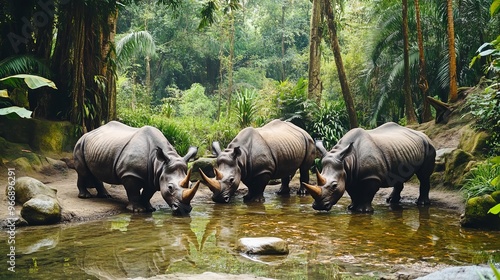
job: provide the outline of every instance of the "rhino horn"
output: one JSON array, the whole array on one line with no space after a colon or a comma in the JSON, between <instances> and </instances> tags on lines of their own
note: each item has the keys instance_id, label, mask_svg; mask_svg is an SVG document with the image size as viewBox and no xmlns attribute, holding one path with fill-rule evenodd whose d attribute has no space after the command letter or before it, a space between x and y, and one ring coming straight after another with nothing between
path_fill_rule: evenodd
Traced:
<instances>
[{"instance_id":1,"label":"rhino horn","mask_svg":"<svg viewBox=\"0 0 500 280\"><path fill-rule=\"evenodd\" d=\"M193 198L198 189L200 182L201 181L197 181L194 186L193 188L184 190L183 189L181 202L187 204L191 203L190 202Z\"/></svg>"},{"instance_id":2,"label":"rhino horn","mask_svg":"<svg viewBox=\"0 0 500 280\"><path fill-rule=\"evenodd\" d=\"M199 170L202 177L211 191L214 193L218 193L221 191L221 187L219 182L215 179L210 178L204 174L200 167L200 169Z\"/></svg>"},{"instance_id":3,"label":"rhino horn","mask_svg":"<svg viewBox=\"0 0 500 280\"><path fill-rule=\"evenodd\" d=\"M219 169L214 168L214 173L216 174L216 178L217 180L221 180L223 177L222 173L218 170Z\"/></svg>"},{"instance_id":4,"label":"rhino horn","mask_svg":"<svg viewBox=\"0 0 500 280\"><path fill-rule=\"evenodd\" d=\"M180 182L180 186L183 188L187 188L189 187L189 183L192 169L189 169L185 178Z\"/></svg>"},{"instance_id":5,"label":"rhino horn","mask_svg":"<svg viewBox=\"0 0 500 280\"><path fill-rule=\"evenodd\" d=\"M304 186L314 199L320 199L322 194L322 189L319 187L314 185L306 184L308 183L303 183Z\"/></svg>"},{"instance_id":6,"label":"rhino horn","mask_svg":"<svg viewBox=\"0 0 500 280\"><path fill-rule=\"evenodd\" d=\"M326 178L323 176L322 176L320 172L316 169L317 183L320 186L322 186L326 184Z\"/></svg>"}]
</instances>

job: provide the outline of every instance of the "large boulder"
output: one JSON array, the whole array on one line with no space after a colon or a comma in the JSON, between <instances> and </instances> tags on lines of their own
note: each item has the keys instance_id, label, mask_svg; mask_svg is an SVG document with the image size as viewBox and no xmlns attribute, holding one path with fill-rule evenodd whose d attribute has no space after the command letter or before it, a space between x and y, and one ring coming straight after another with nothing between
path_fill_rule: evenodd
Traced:
<instances>
[{"instance_id":1,"label":"large boulder","mask_svg":"<svg viewBox=\"0 0 500 280\"><path fill-rule=\"evenodd\" d=\"M52 188L48 187L44 184L38 180L30 177L21 177L17 178L15 186L15 198L17 203L23 204L29 200L39 195L44 195L48 196L52 198L56 198L57 190ZM6 187L6 192L8 190Z\"/></svg>"},{"instance_id":2,"label":"large boulder","mask_svg":"<svg viewBox=\"0 0 500 280\"><path fill-rule=\"evenodd\" d=\"M216 163L216 158L212 157L201 157L203 158L199 158L191 164L192 171L191 178L190 178L192 181L203 180L199 172L200 168L207 176L211 177L215 177L214 171L213 169Z\"/></svg>"},{"instance_id":3,"label":"large boulder","mask_svg":"<svg viewBox=\"0 0 500 280\"><path fill-rule=\"evenodd\" d=\"M287 243L283 239L275 237L258 237L254 238L240 238L237 243L237 251L247 254L266 255L279 255L288 254L289 251Z\"/></svg>"},{"instance_id":4,"label":"large boulder","mask_svg":"<svg viewBox=\"0 0 500 280\"><path fill-rule=\"evenodd\" d=\"M445 186L450 188L457 189L461 187L463 183L464 174L468 171L466 167L472 167L468 164L474 159L473 155L461 149L456 149L449 154L445 155L445 168L443 176Z\"/></svg>"},{"instance_id":5,"label":"large boulder","mask_svg":"<svg viewBox=\"0 0 500 280\"><path fill-rule=\"evenodd\" d=\"M459 266L457 267L449 267L432 273L422 277L417 278L416 280L473 280L490 279L494 279L494 274L493 270L489 267L479 266Z\"/></svg>"},{"instance_id":6,"label":"large boulder","mask_svg":"<svg viewBox=\"0 0 500 280\"><path fill-rule=\"evenodd\" d=\"M500 190L490 195L486 195L479 197L475 197L471 198L466 202L464 214L461 215L460 222L463 227L478 228L496 229L500 229L500 216L488 213L489 210L500 202L494 199L494 197L500 200Z\"/></svg>"},{"instance_id":7,"label":"large boulder","mask_svg":"<svg viewBox=\"0 0 500 280\"><path fill-rule=\"evenodd\" d=\"M481 156L487 153L488 146L487 141L489 139L489 135L483 131L477 131L470 127L470 125L465 127L461 136L458 148L463 150L475 156Z\"/></svg>"},{"instance_id":8,"label":"large boulder","mask_svg":"<svg viewBox=\"0 0 500 280\"><path fill-rule=\"evenodd\" d=\"M41 225L52 224L57 223L61 221L61 208L59 203L56 198L41 194L40 194L24 203L21 212L21 216L27 221L29 225Z\"/></svg>"}]
</instances>

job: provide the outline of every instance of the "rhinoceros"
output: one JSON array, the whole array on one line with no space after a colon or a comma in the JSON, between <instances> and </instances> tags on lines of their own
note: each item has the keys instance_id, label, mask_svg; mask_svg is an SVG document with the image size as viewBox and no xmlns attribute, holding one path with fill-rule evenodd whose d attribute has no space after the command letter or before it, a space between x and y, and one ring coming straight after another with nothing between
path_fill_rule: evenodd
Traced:
<instances>
[{"instance_id":1,"label":"rhinoceros","mask_svg":"<svg viewBox=\"0 0 500 280\"><path fill-rule=\"evenodd\" d=\"M320 141L316 141L316 146L322 155L322 170L320 174L317 170L317 185L303 184L314 199L313 208L317 210L324 210L329 211L333 205L337 203L346 190L351 198L351 203L348 209L354 212L373 212L372 203L374 196L380 187L393 187L393 191L387 199L389 203L396 204L400 201L403 184L415 174L420 182L419 197L416 204L423 205L430 204L429 196L430 184L430 176L434 169L436 152L430 140L424 133L403 127L395 123L387 123L372 130L366 130L359 128L352 129L328 152Z\"/></svg>"},{"instance_id":2,"label":"rhinoceros","mask_svg":"<svg viewBox=\"0 0 500 280\"><path fill-rule=\"evenodd\" d=\"M264 126L259 128L248 127L242 130L238 134L222 152L218 141L212 144L213 151L217 156L217 168L214 168L215 178L207 177L200 168L200 173L210 189L213 193L212 200L216 202L228 203L242 181L248 188L248 193L244 198L244 202L259 201L264 201L263 192L270 179L276 179L281 178L282 184L278 194L285 195L290 193L289 183L296 171L300 168L300 181L309 182L309 170L315 159L315 148L313 139L307 132L291 123L279 120L274 120ZM302 185L299 189L299 194L305 194L305 190Z\"/></svg>"},{"instance_id":3,"label":"rhinoceros","mask_svg":"<svg viewBox=\"0 0 500 280\"><path fill-rule=\"evenodd\" d=\"M191 188L190 176L191 170L187 171L187 162L197 154L197 147L190 147L185 157L180 157L173 147L159 130L150 126L145 126L141 128L133 128L119 122L112 121L83 135L76 143L73 154L74 158L74 166L78 175L77 184L79 191L78 198L88 198L92 197L87 188L97 188L97 197L111 197L103 186L103 182L117 185L121 184L125 187L129 202L127 209L134 212L151 212L155 210L150 203L150 199L156 191L160 190L162 196L175 214L185 214L190 212L192 208L190 202L198 189L199 181Z\"/></svg>"}]
</instances>

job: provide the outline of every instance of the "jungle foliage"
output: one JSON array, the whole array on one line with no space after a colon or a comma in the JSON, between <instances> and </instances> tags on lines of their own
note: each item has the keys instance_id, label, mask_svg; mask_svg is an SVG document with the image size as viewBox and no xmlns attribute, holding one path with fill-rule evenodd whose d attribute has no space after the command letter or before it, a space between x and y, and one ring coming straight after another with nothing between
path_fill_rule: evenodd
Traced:
<instances>
[{"instance_id":1,"label":"jungle foliage","mask_svg":"<svg viewBox=\"0 0 500 280\"><path fill-rule=\"evenodd\" d=\"M331 36L336 36L345 72L360 126L372 127L388 121L405 122L405 98L402 88L405 73L402 4L400 0L365 1L330 1L336 34L332 34L327 22L320 22L321 46L321 104L315 104L307 97L311 3L307 1L180 1L176 0L112 1L83 0L79 1L30 1L19 3L14 1L0 0L0 60L10 62L0 67L1 76L20 74L36 74L53 80L59 90L45 89L36 93L29 91L29 108L35 111L35 117L71 121L85 132L117 117L140 125L147 119L162 118L162 122L175 123L193 142L206 143L219 136L226 141L242 127L250 125L259 126L274 118L287 119L305 128L316 138L322 138L331 146L349 127L342 88L330 42ZM489 102L492 114L482 114L482 109L473 109L486 123L495 117L493 92L498 92L498 32L500 25L497 0L456 0L451 2L454 21L457 79L458 87L473 87L485 76L491 89L490 95L478 96L477 104ZM450 89L449 55L446 35L448 28L448 6L446 1L427 1L407 1L409 90L416 114L421 122L424 102L419 85L421 70L417 29L421 31L429 95L447 102ZM418 2L420 29L417 28L416 6ZM225 132L207 131L211 127Z\"/></svg>"}]
</instances>

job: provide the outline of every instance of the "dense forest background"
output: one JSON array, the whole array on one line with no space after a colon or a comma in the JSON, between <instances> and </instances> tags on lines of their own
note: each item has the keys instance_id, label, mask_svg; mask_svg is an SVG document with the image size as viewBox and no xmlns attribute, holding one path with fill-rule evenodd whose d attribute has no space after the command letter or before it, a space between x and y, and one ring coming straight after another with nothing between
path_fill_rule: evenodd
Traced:
<instances>
[{"instance_id":1,"label":"dense forest background","mask_svg":"<svg viewBox=\"0 0 500 280\"><path fill-rule=\"evenodd\" d=\"M292 0L161 1L35 0L12 1L0 0L0 79L15 74L34 74L50 79L57 85L57 89L44 87L33 90L17 83L4 84L11 102L31 109L34 117L57 120L68 120L77 125L80 135L114 118L135 126L150 124L160 128L181 152L191 143L202 147L217 139L226 145L242 127L260 125L274 118L287 119L305 128L314 138L324 138L329 147L351 127L373 127L390 120L404 124L427 121L431 118L426 96L445 102L456 102L463 87L498 87L500 68L498 64L500 25L498 0L412 1L378 0L331 1L325 0L302 1Z\"/></svg>"}]
</instances>

